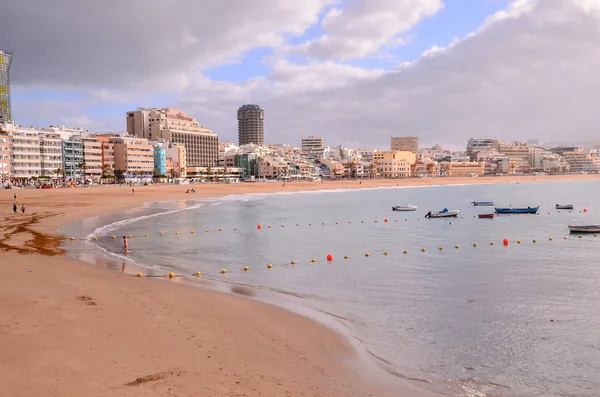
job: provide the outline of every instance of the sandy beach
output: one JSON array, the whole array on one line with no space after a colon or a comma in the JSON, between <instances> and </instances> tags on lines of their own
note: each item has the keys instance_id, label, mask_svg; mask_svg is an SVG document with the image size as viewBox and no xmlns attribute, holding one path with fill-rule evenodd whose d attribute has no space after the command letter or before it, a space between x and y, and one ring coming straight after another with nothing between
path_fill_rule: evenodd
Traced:
<instances>
[{"instance_id":1,"label":"sandy beach","mask_svg":"<svg viewBox=\"0 0 600 397\"><path fill-rule=\"evenodd\" d=\"M230 194L265 193L284 191L453 184L536 182L568 180L600 180L598 175L471 178L431 178L396 180L285 183L208 184L135 187L135 193L124 187L102 187L46 190L16 189L0 191L0 267L0 352L0 382L4 395L11 396L143 396L381 396L420 397L433 395L395 382L393 377L367 372L357 362L357 355L348 341L334 331L311 320L276 307L241 297L197 288L161 279L139 278L72 260L66 257L61 247L63 239L55 233L59 227L74 220L133 208L147 202L221 196ZM26 205L26 215L13 215L14 202ZM192 196L185 191L192 187L198 191Z\"/></svg>"}]
</instances>

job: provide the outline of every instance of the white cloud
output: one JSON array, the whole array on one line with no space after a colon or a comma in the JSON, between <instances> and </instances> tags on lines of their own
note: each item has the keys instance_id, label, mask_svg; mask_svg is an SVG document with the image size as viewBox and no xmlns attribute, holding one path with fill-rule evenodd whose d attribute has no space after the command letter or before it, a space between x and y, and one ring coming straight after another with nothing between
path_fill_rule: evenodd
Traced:
<instances>
[{"instance_id":1,"label":"white cloud","mask_svg":"<svg viewBox=\"0 0 600 397\"><path fill-rule=\"evenodd\" d=\"M328 11L322 22L322 28L325 33L321 37L287 49L288 52L305 55L312 58L331 59L355 59L378 53L380 50L404 44L409 40L399 35L407 32L423 19L440 11L444 6L441 0L355 0L346 4L344 8L334 8Z\"/></svg>"}]
</instances>

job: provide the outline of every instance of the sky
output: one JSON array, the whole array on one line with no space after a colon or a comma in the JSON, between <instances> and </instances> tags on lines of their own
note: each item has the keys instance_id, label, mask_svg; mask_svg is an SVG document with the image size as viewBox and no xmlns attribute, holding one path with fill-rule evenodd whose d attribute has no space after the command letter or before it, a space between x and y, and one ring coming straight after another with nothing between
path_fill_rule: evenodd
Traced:
<instances>
[{"instance_id":1,"label":"sky","mask_svg":"<svg viewBox=\"0 0 600 397\"><path fill-rule=\"evenodd\" d=\"M305 0L301 2L278 0L153 0L105 0L101 2L76 0L24 0L6 2L0 15L0 48L14 53L11 75L13 118L18 124L41 126L61 124L101 132L125 130L125 112L140 107L175 107L196 118L226 141L237 139L236 109L245 103L259 104L265 111L265 134L267 143L288 143L299 147L301 136L324 136L326 144L363 148L388 148L390 136L417 135L423 147L439 144L451 148L462 148L470 137L492 137L508 141L532 139L572 143L600 140L600 0Z\"/></svg>"}]
</instances>

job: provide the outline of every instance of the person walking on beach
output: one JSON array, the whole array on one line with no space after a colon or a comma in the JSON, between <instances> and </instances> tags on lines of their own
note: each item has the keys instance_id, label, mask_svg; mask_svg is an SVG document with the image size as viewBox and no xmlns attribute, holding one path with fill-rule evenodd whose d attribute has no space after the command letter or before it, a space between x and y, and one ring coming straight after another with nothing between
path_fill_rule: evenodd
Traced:
<instances>
[{"instance_id":1,"label":"person walking on beach","mask_svg":"<svg viewBox=\"0 0 600 397\"><path fill-rule=\"evenodd\" d=\"M17 214L18 212L18 208L16 202L15 204L14 202L13 207L14 214Z\"/></svg>"},{"instance_id":2,"label":"person walking on beach","mask_svg":"<svg viewBox=\"0 0 600 397\"><path fill-rule=\"evenodd\" d=\"M14 197L15 203L17 200L17 195L18 194L14 193Z\"/></svg>"},{"instance_id":3,"label":"person walking on beach","mask_svg":"<svg viewBox=\"0 0 600 397\"><path fill-rule=\"evenodd\" d=\"M126 253L130 252L128 250L128 240L126 236L123 236L123 249Z\"/></svg>"},{"instance_id":4,"label":"person walking on beach","mask_svg":"<svg viewBox=\"0 0 600 397\"><path fill-rule=\"evenodd\" d=\"M26 210L25 204L23 203L21 207L22 215L24 215Z\"/></svg>"}]
</instances>

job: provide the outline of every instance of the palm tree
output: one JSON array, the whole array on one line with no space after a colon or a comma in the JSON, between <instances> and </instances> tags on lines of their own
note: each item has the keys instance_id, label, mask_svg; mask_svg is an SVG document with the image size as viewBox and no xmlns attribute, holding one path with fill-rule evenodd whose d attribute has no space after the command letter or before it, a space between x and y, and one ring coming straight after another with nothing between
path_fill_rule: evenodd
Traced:
<instances>
[{"instance_id":1,"label":"palm tree","mask_svg":"<svg viewBox=\"0 0 600 397\"><path fill-rule=\"evenodd\" d=\"M103 164L101 167L102 175L103 178L105 178L109 176L109 172L113 169L112 168L111 166L107 164Z\"/></svg>"},{"instance_id":2,"label":"palm tree","mask_svg":"<svg viewBox=\"0 0 600 397\"><path fill-rule=\"evenodd\" d=\"M174 178L175 173L175 169L173 168L169 168L167 171L167 175L172 179Z\"/></svg>"}]
</instances>

